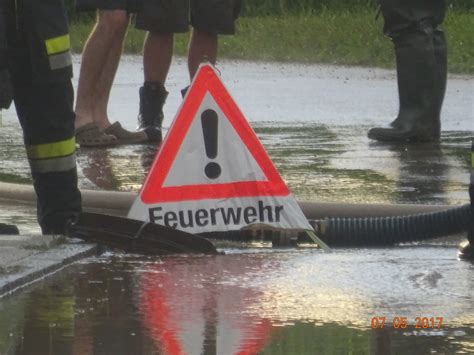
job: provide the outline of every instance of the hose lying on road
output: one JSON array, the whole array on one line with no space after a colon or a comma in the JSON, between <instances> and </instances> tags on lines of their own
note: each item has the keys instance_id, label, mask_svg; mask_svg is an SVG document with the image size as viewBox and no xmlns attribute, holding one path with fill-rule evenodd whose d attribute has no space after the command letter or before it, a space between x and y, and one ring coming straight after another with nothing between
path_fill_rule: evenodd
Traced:
<instances>
[{"instance_id":1,"label":"hose lying on road","mask_svg":"<svg viewBox=\"0 0 474 355\"><path fill-rule=\"evenodd\" d=\"M370 246L389 245L403 242L418 241L456 234L467 231L469 222L471 217L469 205L456 206L442 205L407 205L385 204L359 204L343 203L303 202L299 201L299 205L305 215L315 228L317 235L330 246ZM86 211L106 213L122 216L126 216L131 205L136 197L136 193L128 192L85 190L81 190L83 198L83 206ZM32 186L4 183L0 181L0 199L31 203L35 203L36 199ZM240 239L247 241L252 235L246 231L239 233L229 233L225 239L236 240ZM264 239L275 240L267 234Z\"/></svg>"},{"instance_id":2,"label":"hose lying on road","mask_svg":"<svg viewBox=\"0 0 474 355\"><path fill-rule=\"evenodd\" d=\"M468 204L441 211L403 216L352 218L327 218L320 220L314 220L310 221L320 238L330 246L372 246L389 245L397 243L420 241L440 237L451 235L467 231L470 218L472 218L470 205Z\"/></svg>"}]
</instances>

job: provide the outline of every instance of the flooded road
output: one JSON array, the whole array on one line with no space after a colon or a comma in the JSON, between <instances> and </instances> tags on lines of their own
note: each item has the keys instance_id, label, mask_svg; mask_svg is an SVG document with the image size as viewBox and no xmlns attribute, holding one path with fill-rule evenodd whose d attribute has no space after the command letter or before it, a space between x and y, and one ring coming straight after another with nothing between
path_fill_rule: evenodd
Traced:
<instances>
[{"instance_id":1,"label":"flooded road","mask_svg":"<svg viewBox=\"0 0 474 355\"><path fill-rule=\"evenodd\" d=\"M473 353L474 349L474 329L473 264L457 261L452 249L440 246L408 246L394 249L339 249L329 254L314 250L292 250L268 251L264 249L228 250L225 256L206 256L149 258L113 255L85 261L15 297L0 300L0 354L270 354L433 354Z\"/></svg>"},{"instance_id":2,"label":"flooded road","mask_svg":"<svg viewBox=\"0 0 474 355\"><path fill-rule=\"evenodd\" d=\"M85 261L20 294L0 300L0 354L226 354L407 353L474 353L474 264L457 260L456 249L459 236L447 240L386 248L360 249L338 249L329 254L309 249L225 249L227 255L212 257L181 257L147 258L109 254ZM396 79L393 71L386 70L223 61L219 66L225 84L261 140L284 179L298 200L338 202L449 204L468 203L468 155L474 128L474 77L450 76L443 112L443 128L441 144L396 147L370 142L365 134L372 125L388 123L397 111ZM155 152L155 146L140 145L101 149L79 149L80 187L124 191L138 191ZM138 108L138 89L142 81L141 58L125 57L121 64L110 104L109 116L130 129L134 129ZM29 182L29 171L14 112L3 112L3 125L0 130L0 181ZM184 59L176 59L169 76L168 88L170 95L165 110L165 128L169 126L180 103L179 90L186 85L187 78ZM19 223L21 232L37 231L34 208L0 204L0 220Z\"/></svg>"},{"instance_id":3,"label":"flooded road","mask_svg":"<svg viewBox=\"0 0 474 355\"><path fill-rule=\"evenodd\" d=\"M388 70L311 65L311 66L230 61L224 61L218 66L224 83L261 140L284 179L299 200L346 202L369 202L458 204L467 202L468 166L468 152L474 129L474 77L450 76L442 117L443 130L441 145L401 146L397 147L375 143L367 139L367 131L373 125L389 123L398 110L398 100L395 73ZM80 181L81 187L113 190L138 191L155 153L155 146L140 145L115 147L110 149L79 149L78 154ZM127 129L134 129L138 110L138 90L142 81L141 57L125 56L122 61L111 96L109 115L112 121L119 120ZM13 108L3 113L3 125L0 131L0 181L22 182L29 180L29 170L21 140L21 133ZM180 89L187 84L186 63L182 58L176 58L171 69L167 86L170 93L165 109L164 129L169 126L181 103ZM75 58L75 73L78 73L78 58Z\"/></svg>"}]
</instances>

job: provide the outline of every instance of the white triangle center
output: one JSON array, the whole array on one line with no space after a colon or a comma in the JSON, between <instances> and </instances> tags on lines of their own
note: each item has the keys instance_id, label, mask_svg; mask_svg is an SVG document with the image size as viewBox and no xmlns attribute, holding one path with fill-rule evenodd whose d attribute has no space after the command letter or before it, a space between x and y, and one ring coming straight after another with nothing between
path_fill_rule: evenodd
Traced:
<instances>
[{"instance_id":1,"label":"white triangle center","mask_svg":"<svg viewBox=\"0 0 474 355\"><path fill-rule=\"evenodd\" d=\"M217 184L238 182L269 181L256 161L235 130L233 126L214 100L211 94L207 91L195 116L171 166L162 187L185 186L207 184ZM211 109L217 113L218 119L217 146L217 155L213 160L207 156L201 119L202 112ZM219 164L220 172L219 177L209 178L206 174L205 169L207 164L212 162Z\"/></svg>"}]
</instances>

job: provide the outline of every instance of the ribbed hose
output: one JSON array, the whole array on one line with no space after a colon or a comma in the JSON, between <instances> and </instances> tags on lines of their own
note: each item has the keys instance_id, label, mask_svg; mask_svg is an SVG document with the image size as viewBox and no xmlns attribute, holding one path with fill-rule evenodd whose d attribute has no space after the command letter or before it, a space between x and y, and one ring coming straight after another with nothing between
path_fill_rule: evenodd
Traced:
<instances>
[{"instance_id":1,"label":"ribbed hose","mask_svg":"<svg viewBox=\"0 0 474 355\"><path fill-rule=\"evenodd\" d=\"M457 207L442 211L404 216L386 217L352 218L327 218L323 220L316 221L312 221L318 235L322 240L330 246L338 246L342 247L357 246L374 246L387 245L404 242L409 242L425 240L454 234L466 231L472 217L470 204Z\"/></svg>"}]
</instances>

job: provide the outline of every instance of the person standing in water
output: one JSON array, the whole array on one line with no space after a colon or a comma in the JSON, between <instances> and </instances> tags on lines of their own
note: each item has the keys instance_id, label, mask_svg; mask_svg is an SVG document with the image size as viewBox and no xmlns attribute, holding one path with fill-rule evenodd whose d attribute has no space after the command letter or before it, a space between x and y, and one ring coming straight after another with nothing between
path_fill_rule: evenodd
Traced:
<instances>
[{"instance_id":1,"label":"person standing in water","mask_svg":"<svg viewBox=\"0 0 474 355\"><path fill-rule=\"evenodd\" d=\"M392 40L395 51L399 98L399 112L395 120L391 122L389 127L376 127L369 130L368 137L374 140L391 143L404 142L434 142L439 140L441 131L441 120L440 115L446 89L447 75L447 48L445 36L439 25L443 22L446 10L446 0L379 0L381 10L384 20L384 33Z\"/></svg>"}]
</instances>

